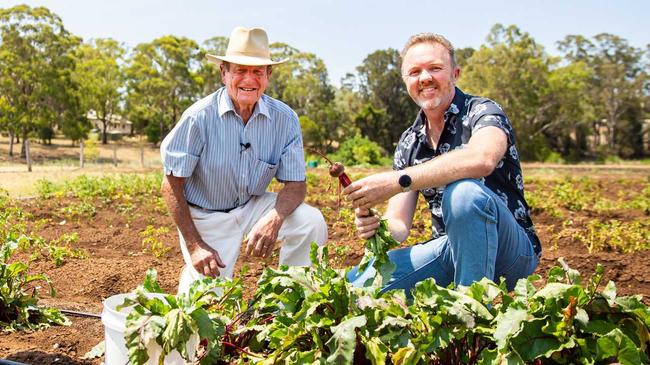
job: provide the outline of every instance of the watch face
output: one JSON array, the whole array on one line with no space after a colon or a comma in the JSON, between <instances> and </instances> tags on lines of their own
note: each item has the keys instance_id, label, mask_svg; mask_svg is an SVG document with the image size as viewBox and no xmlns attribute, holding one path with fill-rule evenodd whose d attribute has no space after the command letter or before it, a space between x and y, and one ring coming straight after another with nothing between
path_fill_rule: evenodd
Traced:
<instances>
[{"instance_id":1,"label":"watch face","mask_svg":"<svg viewBox=\"0 0 650 365\"><path fill-rule=\"evenodd\" d=\"M400 185L402 188L406 188L410 187L412 181L410 176L405 174L400 176L398 181Z\"/></svg>"}]
</instances>

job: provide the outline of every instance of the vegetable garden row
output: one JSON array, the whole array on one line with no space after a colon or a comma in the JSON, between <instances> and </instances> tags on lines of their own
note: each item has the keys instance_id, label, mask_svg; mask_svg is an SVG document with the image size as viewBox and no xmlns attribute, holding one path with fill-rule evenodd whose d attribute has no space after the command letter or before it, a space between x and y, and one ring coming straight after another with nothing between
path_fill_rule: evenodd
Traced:
<instances>
[{"instance_id":1,"label":"vegetable garden row","mask_svg":"<svg viewBox=\"0 0 650 365\"><path fill-rule=\"evenodd\" d=\"M102 299L117 293L131 291L139 284L133 313L128 317L127 342L132 363L145 363L147 344L158 342L163 352L177 351L202 363L369 363L373 364L524 363L649 363L650 317L647 298L630 294L649 294L650 276L644 255L650 244L650 183L642 177L535 177L527 182L535 222L545 245L544 257L536 275L520 281L512 294L502 285L485 280L466 288L440 288L430 279L419 284L409 299L404 292L379 293L380 277L363 288L354 288L345 280L344 269L363 260L365 244L354 237L351 211L336 197L335 188L324 171L315 170L308 176L310 203L319 207L329 221L331 242L324 251L312 250L313 268L276 268L277 256L268 262L239 262L240 275L233 281L207 280L197 282L188 296L152 297L144 292L174 292L181 264L172 225L158 192L160 175L124 175L100 178L83 177L60 184L44 181L38 183L39 198L21 201L0 195L0 233L5 239L0 260L1 322L6 331L0 335L0 354L16 361L54 363L61 359L76 364L98 364L99 358L83 360L84 355L104 337L98 320L66 317L53 308L75 308L97 313ZM421 208L416 226L420 233L408 241L413 244L427 236L427 211ZM384 235L368 246L378 256L393 243ZM198 351L187 351L185 344L198 333ZM51 282L59 293L53 300L46 295ZM369 171L357 171L350 176L355 180ZM390 266L377 271L387 276ZM583 277L571 266L589 274ZM47 323L62 325L44 329ZM87 328L85 339L79 328ZM43 297L37 306L37 295Z\"/></svg>"}]
</instances>

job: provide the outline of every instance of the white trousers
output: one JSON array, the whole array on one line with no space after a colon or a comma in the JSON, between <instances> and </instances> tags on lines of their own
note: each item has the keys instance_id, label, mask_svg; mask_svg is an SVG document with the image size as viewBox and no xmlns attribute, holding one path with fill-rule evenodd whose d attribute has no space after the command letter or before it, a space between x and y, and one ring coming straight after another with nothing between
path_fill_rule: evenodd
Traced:
<instances>
[{"instance_id":1,"label":"white trousers","mask_svg":"<svg viewBox=\"0 0 650 365\"><path fill-rule=\"evenodd\" d=\"M239 255L243 238L251 230L255 223L274 207L278 194L268 192L261 196L253 196L246 204L227 213L207 211L199 208L190 207L190 212L195 225L204 242L217 251L226 268L219 268L222 277L232 278L234 267ZM320 246L326 242L328 236L326 223L320 211L312 206L302 203L285 219L279 232L278 240L282 241L279 256L279 263L291 266L306 266L310 265L309 255L311 242L315 242ZM193 266L190 257L184 238L179 230L180 245L185 264L181 274L178 292L187 293L192 282L203 277Z\"/></svg>"}]
</instances>

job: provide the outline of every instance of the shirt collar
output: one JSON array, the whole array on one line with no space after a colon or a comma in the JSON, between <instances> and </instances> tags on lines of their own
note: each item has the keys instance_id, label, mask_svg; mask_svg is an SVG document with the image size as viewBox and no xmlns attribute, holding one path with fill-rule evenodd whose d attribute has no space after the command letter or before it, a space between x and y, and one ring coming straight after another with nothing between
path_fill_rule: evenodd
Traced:
<instances>
[{"instance_id":1,"label":"shirt collar","mask_svg":"<svg viewBox=\"0 0 650 365\"><path fill-rule=\"evenodd\" d=\"M219 116L222 117L229 111L236 113L232 100L228 94L226 87L222 87L219 91L218 101L219 109ZM267 95L263 94L255 105L251 118L252 119L258 114L264 115L268 119L270 120L270 115L266 99Z\"/></svg>"}]
</instances>

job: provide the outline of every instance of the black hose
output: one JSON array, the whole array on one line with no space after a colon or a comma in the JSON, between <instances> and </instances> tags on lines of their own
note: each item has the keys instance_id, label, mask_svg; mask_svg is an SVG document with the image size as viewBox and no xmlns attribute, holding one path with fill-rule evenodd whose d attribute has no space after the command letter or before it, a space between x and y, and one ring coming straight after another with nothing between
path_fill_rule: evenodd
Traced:
<instances>
[{"instance_id":1,"label":"black hose","mask_svg":"<svg viewBox=\"0 0 650 365\"><path fill-rule=\"evenodd\" d=\"M0 365L30 365L28 364L22 363L9 360L1 359L0 360Z\"/></svg>"},{"instance_id":2,"label":"black hose","mask_svg":"<svg viewBox=\"0 0 650 365\"><path fill-rule=\"evenodd\" d=\"M80 317L92 318L101 319L101 315L96 314L92 313L75 311L71 310L61 309L56 308L62 313L68 315ZM0 365L2 365L1 362Z\"/></svg>"}]
</instances>

